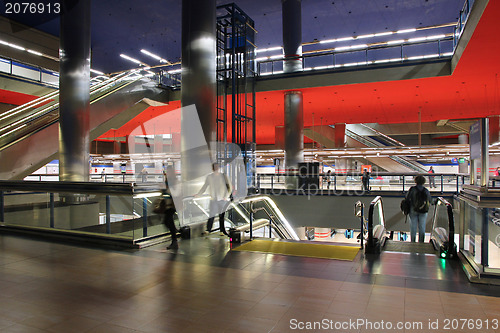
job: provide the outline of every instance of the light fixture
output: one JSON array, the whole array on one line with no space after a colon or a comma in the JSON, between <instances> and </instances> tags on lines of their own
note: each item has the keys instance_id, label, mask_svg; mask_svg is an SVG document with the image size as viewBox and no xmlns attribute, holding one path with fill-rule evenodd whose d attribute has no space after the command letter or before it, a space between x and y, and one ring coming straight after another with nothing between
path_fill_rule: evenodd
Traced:
<instances>
[{"instance_id":1,"label":"light fixture","mask_svg":"<svg viewBox=\"0 0 500 333\"><path fill-rule=\"evenodd\" d=\"M183 69L174 69L176 70L171 70L166 73L173 74L180 73L182 70Z\"/></svg>"},{"instance_id":2,"label":"light fixture","mask_svg":"<svg viewBox=\"0 0 500 333\"><path fill-rule=\"evenodd\" d=\"M31 50L32 49L27 49L27 53L28 52L35 55L39 56L43 56L43 54L37 51Z\"/></svg>"},{"instance_id":3,"label":"light fixture","mask_svg":"<svg viewBox=\"0 0 500 333\"><path fill-rule=\"evenodd\" d=\"M120 54L120 58L121 57L125 59L138 64L141 65L148 67L148 65L134 58L128 56L124 54Z\"/></svg>"},{"instance_id":4,"label":"light fixture","mask_svg":"<svg viewBox=\"0 0 500 333\"><path fill-rule=\"evenodd\" d=\"M388 45L401 44L405 42L405 40L399 39L401 40L396 40L388 41L387 43Z\"/></svg>"},{"instance_id":5,"label":"light fixture","mask_svg":"<svg viewBox=\"0 0 500 333\"><path fill-rule=\"evenodd\" d=\"M282 47L280 46L276 46L278 47L273 47L262 49L258 49L254 52L256 53L259 53L271 51L282 50Z\"/></svg>"},{"instance_id":6,"label":"light fixture","mask_svg":"<svg viewBox=\"0 0 500 333\"><path fill-rule=\"evenodd\" d=\"M102 72L91 68L90 71L90 72L100 75L104 75L104 73Z\"/></svg>"},{"instance_id":7,"label":"light fixture","mask_svg":"<svg viewBox=\"0 0 500 333\"><path fill-rule=\"evenodd\" d=\"M146 50L142 49L141 48L141 53L145 54L161 62L162 63L170 63L169 61L161 57Z\"/></svg>"},{"instance_id":8,"label":"light fixture","mask_svg":"<svg viewBox=\"0 0 500 333\"><path fill-rule=\"evenodd\" d=\"M415 28L411 28L409 29L405 29L396 31L396 33L400 34L404 33L408 33L417 31L417 29Z\"/></svg>"}]
</instances>

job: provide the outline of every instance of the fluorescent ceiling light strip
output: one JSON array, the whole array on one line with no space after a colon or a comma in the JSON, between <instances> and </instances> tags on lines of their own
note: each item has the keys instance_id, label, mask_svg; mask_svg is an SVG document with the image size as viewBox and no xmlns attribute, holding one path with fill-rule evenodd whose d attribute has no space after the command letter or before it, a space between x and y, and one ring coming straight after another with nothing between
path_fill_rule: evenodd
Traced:
<instances>
[{"instance_id":1,"label":"fluorescent ceiling light strip","mask_svg":"<svg viewBox=\"0 0 500 333\"><path fill-rule=\"evenodd\" d=\"M387 44L390 45L397 44L401 44L405 42L406 41L402 39L400 40L396 40L388 41Z\"/></svg>"},{"instance_id":2,"label":"fluorescent ceiling light strip","mask_svg":"<svg viewBox=\"0 0 500 333\"><path fill-rule=\"evenodd\" d=\"M282 50L282 47L280 46L276 46L278 47L273 47L262 49L258 49L254 52L256 53L259 53L271 51Z\"/></svg>"},{"instance_id":3,"label":"fluorescent ceiling light strip","mask_svg":"<svg viewBox=\"0 0 500 333\"><path fill-rule=\"evenodd\" d=\"M343 37L345 38L341 38L337 39L337 42L347 41L352 40L354 40L354 37Z\"/></svg>"},{"instance_id":4,"label":"fluorescent ceiling light strip","mask_svg":"<svg viewBox=\"0 0 500 333\"><path fill-rule=\"evenodd\" d=\"M159 56L144 49L140 49L141 53L143 53L159 61L162 63L169 63L166 59L162 58Z\"/></svg>"},{"instance_id":5,"label":"fluorescent ceiling light strip","mask_svg":"<svg viewBox=\"0 0 500 333\"><path fill-rule=\"evenodd\" d=\"M104 75L104 73L100 71L94 69L90 69L91 72L96 73L94 74Z\"/></svg>"},{"instance_id":6,"label":"fluorescent ceiling light strip","mask_svg":"<svg viewBox=\"0 0 500 333\"><path fill-rule=\"evenodd\" d=\"M408 39L408 42L412 43L415 42L423 41L427 40L427 37L416 37L418 38L414 38Z\"/></svg>"},{"instance_id":7,"label":"fluorescent ceiling light strip","mask_svg":"<svg viewBox=\"0 0 500 333\"><path fill-rule=\"evenodd\" d=\"M43 56L43 54L37 51L31 50L32 49L27 49L27 53L28 52L35 55L39 56Z\"/></svg>"},{"instance_id":8,"label":"fluorescent ceiling light strip","mask_svg":"<svg viewBox=\"0 0 500 333\"><path fill-rule=\"evenodd\" d=\"M132 62L142 65L143 63L140 61L134 58L128 56L124 54L120 54L120 58L121 57Z\"/></svg>"},{"instance_id":9,"label":"fluorescent ceiling light strip","mask_svg":"<svg viewBox=\"0 0 500 333\"><path fill-rule=\"evenodd\" d=\"M15 44L9 43L8 46L10 46L10 47L24 51L26 50L25 48Z\"/></svg>"},{"instance_id":10,"label":"fluorescent ceiling light strip","mask_svg":"<svg viewBox=\"0 0 500 333\"><path fill-rule=\"evenodd\" d=\"M275 56L271 56L268 58L273 59L279 59L283 58L283 55L273 55Z\"/></svg>"},{"instance_id":11,"label":"fluorescent ceiling light strip","mask_svg":"<svg viewBox=\"0 0 500 333\"><path fill-rule=\"evenodd\" d=\"M374 36L375 37L390 35L396 33L392 31L388 31L390 32L375 33Z\"/></svg>"},{"instance_id":12,"label":"fluorescent ceiling light strip","mask_svg":"<svg viewBox=\"0 0 500 333\"><path fill-rule=\"evenodd\" d=\"M331 43L335 42L338 40L336 39L328 39L330 40L325 40L319 41L320 44Z\"/></svg>"},{"instance_id":13,"label":"fluorescent ceiling light strip","mask_svg":"<svg viewBox=\"0 0 500 333\"><path fill-rule=\"evenodd\" d=\"M375 34L365 34L367 35L362 35L355 37L355 39L359 39L370 38L375 37Z\"/></svg>"},{"instance_id":14,"label":"fluorescent ceiling light strip","mask_svg":"<svg viewBox=\"0 0 500 333\"><path fill-rule=\"evenodd\" d=\"M446 37L446 35L442 34L438 35L434 35L426 37L427 40L441 39Z\"/></svg>"},{"instance_id":15,"label":"fluorescent ceiling light strip","mask_svg":"<svg viewBox=\"0 0 500 333\"><path fill-rule=\"evenodd\" d=\"M417 31L417 29L415 28L411 28L409 29L405 29L396 31L396 33L400 34L404 33L408 33Z\"/></svg>"}]
</instances>

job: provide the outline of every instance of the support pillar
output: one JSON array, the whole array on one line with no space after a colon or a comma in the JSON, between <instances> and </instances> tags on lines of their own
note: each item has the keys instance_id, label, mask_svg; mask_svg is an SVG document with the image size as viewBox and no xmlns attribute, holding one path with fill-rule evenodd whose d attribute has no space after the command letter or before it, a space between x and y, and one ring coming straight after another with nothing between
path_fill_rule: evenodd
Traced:
<instances>
[{"instance_id":1,"label":"support pillar","mask_svg":"<svg viewBox=\"0 0 500 333\"><path fill-rule=\"evenodd\" d=\"M487 188L489 180L489 141L488 118L482 118L481 121L480 131L481 135L481 172L480 176L481 181L480 186Z\"/></svg>"},{"instance_id":2,"label":"support pillar","mask_svg":"<svg viewBox=\"0 0 500 333\"><path fill-rule=\"evenodd\" d=\"M182 5L182 68L181 105L184 107L195 104L207 144L216 140L216 134L215 95L216 65L216 0L183 0ZM189 139L189 133L181 133L186 135L181 136L183 141ZM181 121L181 127L183 131L185 124Z\"/></svg>"},{"instance_id":3,"label":"support pillar","mask_svg":"<svg viewBox=\"0 0 500 333\"><path fill-rule=\"evenodd\" d=\"M89 128L90 82L90 1L81 1L61 0L60 30L60 62L59 79L60 95L59 104L59 155L60 165L59 172L61 181L88 181L89 175L89 166L90 132Z\"/></svg>"},{"instance_id":4,"label":"support pillar","mask_svg":"<svg viewBox=\"0 0 500 333\"><path fill-rule=\"evenodd\" d=\"M301 0L282 0L282 16L284 57L283 71L286 73L302 71L302 59L297 57L302 56L302 46L301 11Z\"/></svg>"},{"instance_id":5,"label":"support pillar","mask_svg":"<svg viewBox=\"0 0 500 333\"><path fill-rule=\"evenodd\" d=\"M285 109L284 115L285 121L285 163L286 169L293 169L298 168L298 163L303 162L304 158L303 154L304 146L304 140L303 101L303 97L301 91L285 91L284 105Z\"/></svg>"},{"instance_id":6,"label":"support pillar","mask_svg":"<svg viewBox=\"0 0 500 333\"><path fill-rule=\"evenodd\" d=\"M196 194L203 184L204 176L212 171L210 162L215 161L215 147L206 147L216 141L216 114L215 110L216 94L216 0L182 0L182 55L181 105L182 105L180 142L181 162L182 196L188 196ZM196 106L196 111L188 106Z\"/></svg>"}]
</instances>

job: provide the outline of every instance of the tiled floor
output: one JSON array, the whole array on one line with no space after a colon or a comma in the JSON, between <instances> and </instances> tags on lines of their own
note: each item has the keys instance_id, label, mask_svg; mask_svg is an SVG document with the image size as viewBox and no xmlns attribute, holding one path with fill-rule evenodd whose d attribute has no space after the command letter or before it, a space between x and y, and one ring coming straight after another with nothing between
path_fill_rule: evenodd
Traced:
<instances>
[{"instance_id":1,"label":"tiled floor","mask_svg":"<svg viewBox=\"0 0 500 333\"><path fill-rule=\"evenodd\" d=\"M10 236L0 236L0 332L106 332L255 332L328 331L320 328L331 328L337 332L388 332L387 324L423 325L413 330L392 328L393 332L433 332L452 331L475 332L500 332L496 320L500 320L500 287L469 284L457 262L447 262L430 255L383 253L380 258L358 259L353 262L240 252L227 252L229 246L226 240L217 238L200 238L189 241L181 241L178 253L163 251L164 245L137 251L114 251L53 243ZM462 330L445 330L446 320L461 327L462 323L451 319L471 319ZM315 330L293 329L309 322L324 324ZM365 325L353 326L358 320L371 323L371 330ZM429 329L430 325L438 324L437 329ZM487 319L490 330L485 329Z\"/></svg>"}]
</instances>

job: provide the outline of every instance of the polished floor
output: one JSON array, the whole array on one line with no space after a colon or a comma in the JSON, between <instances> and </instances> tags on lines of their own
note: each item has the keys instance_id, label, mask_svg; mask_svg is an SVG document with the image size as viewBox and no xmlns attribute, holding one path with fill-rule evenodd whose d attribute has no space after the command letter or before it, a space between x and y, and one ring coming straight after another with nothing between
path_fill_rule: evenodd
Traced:
<instances>
[{"instance_id":1,"label":"polished floor","mask_svg":"<svg viewBox=\"0 0 500 333\"><path fill-rule=\"evenodd\" d=\"M439 259L432 255L385 252L379 257L349 261L295 257L245 252L229 252L228 240L217 237L199 238L181 242L178 253L165 250L163 245L136 251L116 251L56 243L11 236L0 235L0 332L104 332L268 332L315 331L350 332L388 332L379 325L392 324L394 332L500 332L500 287L470 284L458 264ZM399 322L408 328L416 323L415 329L394 329ZM311 330L299 330L300 327L316 327ZM460 319L468 319L465 328ZM354 328L352 321L361 325ZM447 322L450 330L445 330Z\"/></svg>"}]
</instances>

